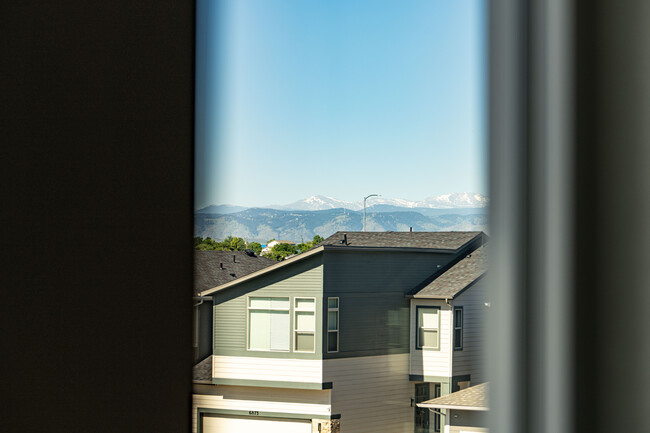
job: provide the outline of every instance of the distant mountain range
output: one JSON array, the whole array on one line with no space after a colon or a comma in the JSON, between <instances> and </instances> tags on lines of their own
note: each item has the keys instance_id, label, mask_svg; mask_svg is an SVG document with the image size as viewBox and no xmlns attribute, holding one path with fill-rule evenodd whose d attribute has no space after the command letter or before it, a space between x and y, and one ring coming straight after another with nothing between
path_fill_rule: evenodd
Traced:
<instances>
[{"instance_id":1,"label":"distant mountain range","mask_svg":"<svg viewBox=\"0 0 650 433\"><path fill-rule=\"evenodd\" d=\"M219 240L231 235L263 243L273 238L291 240L297 242L309 240L316 234L326 237L339 230L360 231L363 226L363 202L347 202L323 196L314 196L287 205L263 208L248 208L231 205L213 205L196 211L194 228L195 236L208 237ZM412 227L414 231L462 231L487 230L487 198L478 194L469 194L461 193L428 198L419 202L397 199L374 197L367 202L367 231L407 231Z\"/></svg>"},{"instance_id":2,"label":"distant mountain range","mask_svg":"<svg viewBox=\"0 0 650 433\"><path fill-rule=\"evenodd\" d=\"M379 196L375 196L367 200L367 207L379 205L402 209L416 210L427 209L455 209L468 208L473 209L486 207L488 203L487 197L474 193L453 193L432 197L428 197L421 201L414 201L396 198L386 198ZM316 195L285 205L273 205L261 206L265 209L288 210L321 210L342 208L352 210L363 210L363 201L345 201L320 195ZM225 214L239 212L250 208L240 206L224 204L226 205L212 205L195 211L199 213L218 213Z\"/></svg>"}]
</instances>

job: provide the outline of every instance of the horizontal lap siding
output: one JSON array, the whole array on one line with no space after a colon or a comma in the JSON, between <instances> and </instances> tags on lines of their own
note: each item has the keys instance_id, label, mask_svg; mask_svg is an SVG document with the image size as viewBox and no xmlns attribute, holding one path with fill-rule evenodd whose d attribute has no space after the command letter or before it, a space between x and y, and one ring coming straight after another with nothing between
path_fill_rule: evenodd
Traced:
<instances>
[{"instance_id":1,"label":"horizontal lap siding","mask_svg":"<svg viewBox=\"0 0 650 433\"><path fill-rule=\"evenodd\" d=\"M463 350L458 351L454 351L453 366L453 375L458 375L471 374L471 385L478 384L487 381L485 374L485 361L484 352L485 326L484 321L487 307L485 306L486 298L485 282L481 280L468 289L453 301L453 306L463 306Z\"/></svg>"},{"instance_id":2,"label":"horizontal lap siding","mask_svg":"<svg viewBox=\"0 0 650 433\"><path fill-rule=\"evenodd\" d=\"M438 264L442 265L452 259L452 255L435 253L351 251L347 252L329 252L325 253L324 297L340 297L339 330L339 353L324 353L325 359L364 356L373 356L398 353L408 353L409 329L409 303L404 295L435 272Z\"/></svg>"},{"instance_id":3,"label":"horizontal lap siding","mask_svg":"<svg viewBox=\"0 0 650 433\"><path fill-rule=\"evenodd\" d=\"M279 269L213 294L214 304L214 355L269 357L274 358L281 357L309 359L320 358L320 349L322 345L322 321L319 315L322 307L323 270L322 259L320 254L310 258ZM293 306L293 297L311 297L316 298L316 328L315 340L316 353L310 354L300 354L292 352L251 352L247 350L247 316L248 312L246 301L248 296L290 297ZM293 330L293 314L290 314L291 324Z\"/></svg>"},{"instance_id":4,"label":"horizontal lap siding","mask_svg":"<svg viewBox=\"0 0 650 433\"><path fill-rule=\"evenodd\" d=\"M411 385L408 379L408 354L395 354L393 355L367 356L354 358L332 359L324 360L324 381L333 382L332 394L332 413L341 415L341 433L369 432L378 433L413 433L413 408L410 407Z\"/></svg>"},{"instance_id":5,"label":"horizontal lap siding","mask_svg":"<svg viewBox=\"0 0 650 433\"><path fill-rule=\"evenodd\" d=\"M330 390L299 390L275 388L270 388L227 386L195 385L192 412L192 431L197 432L197 408L251 411L269 412L293 414L304 414L330 416Z\"/></svg>"},{"instance_id":6,"label":"horizontal lap siding","mask_svg":"<svg viewBox=\"0 0 650 433\"><path fill-rule=\"evenodd\" d=\"M277 358L255 357L251 356L241 357L222 356L216 355L213 358L213 369L212 373L214 378L228 379L257 380L295 382L322 383L322 360Z\"/></svg>"},{"instance_id":7,"label":"horizontal lap siding","mask_svg":"<svg viewBox=\"0 0 650 433\"><path fill-rule=\"evenodd\" d=\"M434 300L425 300L419 299L411 302L411 316L410 355L410 374L416 375L433 376L441 376L448 377L452 375L451 354L451 307L447 305L444 301ZM417 321L416 306L435 306L440 307L440 350L424 349L416 349Z\"/></svg>"}]
</instances>

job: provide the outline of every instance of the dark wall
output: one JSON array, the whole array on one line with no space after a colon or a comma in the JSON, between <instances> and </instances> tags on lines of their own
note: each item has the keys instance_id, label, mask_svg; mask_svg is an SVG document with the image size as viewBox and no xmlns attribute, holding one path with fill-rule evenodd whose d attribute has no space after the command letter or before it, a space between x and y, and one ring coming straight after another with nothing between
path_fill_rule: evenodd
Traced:
<instances>
[{"instance_id":1,"label":"dark wall","mask_svg":"<svg viewBox=\"0 0 650 433\"><path fill-rule=\"evenodd\" d=\"M198 342L199 344L197 356L195 358L195 362L199 362L213 354L213 305L211 301L206 301L198 307L199 313L199 337Z\"/></svg>"},{"instance_id":2,"label":"dark wall","mask_svg":"<svg viewBox=\"0 0 650 433\"><path fill-rule=\"evenodd\" d=\"M154 0L95 2L68 0L61 2L4 2L0 8L2 80L0 173L3 284L0 293L0 394L0 430L8 432L186 432L190 428L191 380L191 299L186 295L192 284L192 191L194 8L192 1Z\"/></svg>"},{"instance_id":3,"label":"dark wall","mask_svg":"<svg viewBox=\"0 0 650 433\"><path fill-rule=\"evenodd\" d=\"M324 347L324 358L339 358L357 356L371 356L395 353L407 353L409 349L409 301L404 295L434 273L439 265L443 266L456 256L449 254L421 253L409 252L332 252L326 251L324 258L325 267L324 284L324 315L325 321L327 316L326 301L327 297L339 297L339 353L328 353Z\"/></svg>"}]
</instances>

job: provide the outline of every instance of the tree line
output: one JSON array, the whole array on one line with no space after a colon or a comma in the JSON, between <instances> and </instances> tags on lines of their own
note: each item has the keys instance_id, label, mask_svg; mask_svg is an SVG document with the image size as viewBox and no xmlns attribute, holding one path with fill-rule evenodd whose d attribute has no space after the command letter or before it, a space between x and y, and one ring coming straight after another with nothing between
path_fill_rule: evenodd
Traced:
<instances>
[{"instance_id":1,"label":"tree line","mask_svg":"<svg viewBox=\"0 0 650 433\"><path fill-rule=\"evenodd\" d=\"M194 237L194 250L201 250L232 251L242 251L246 249L250 249L257 255L261 255L262 245L258 242L248 242L244 239L240 237L228 236L222 241L216 241L210 238ZM317 234L311 241L301 243L296 245L290 244L277 244L273 246L270 252L263 254L266 257L279 261L283 261L286 257L297 254L301 254L324 240L325 239ZM276 239L270 239L267 243Z\"/></svg>"}]
</instances>

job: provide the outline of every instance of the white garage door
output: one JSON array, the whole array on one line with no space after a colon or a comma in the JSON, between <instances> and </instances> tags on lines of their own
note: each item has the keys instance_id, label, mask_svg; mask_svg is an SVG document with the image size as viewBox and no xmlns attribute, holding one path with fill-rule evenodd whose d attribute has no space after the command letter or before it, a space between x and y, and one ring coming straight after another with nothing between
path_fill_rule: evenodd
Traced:
<instances>
[{"instance_id":1,"label":"white garage door","mask_svg":"<svg viewBox=\"0 0 650 433\"><path fill-rule=\"evenodd\" d=\"M267 433L311 433L311 421L307 420L296 420L269 418L243 418L205 414L203 417L202 433L250 433L260 432Z\"/></svg>"}]
</instances>

